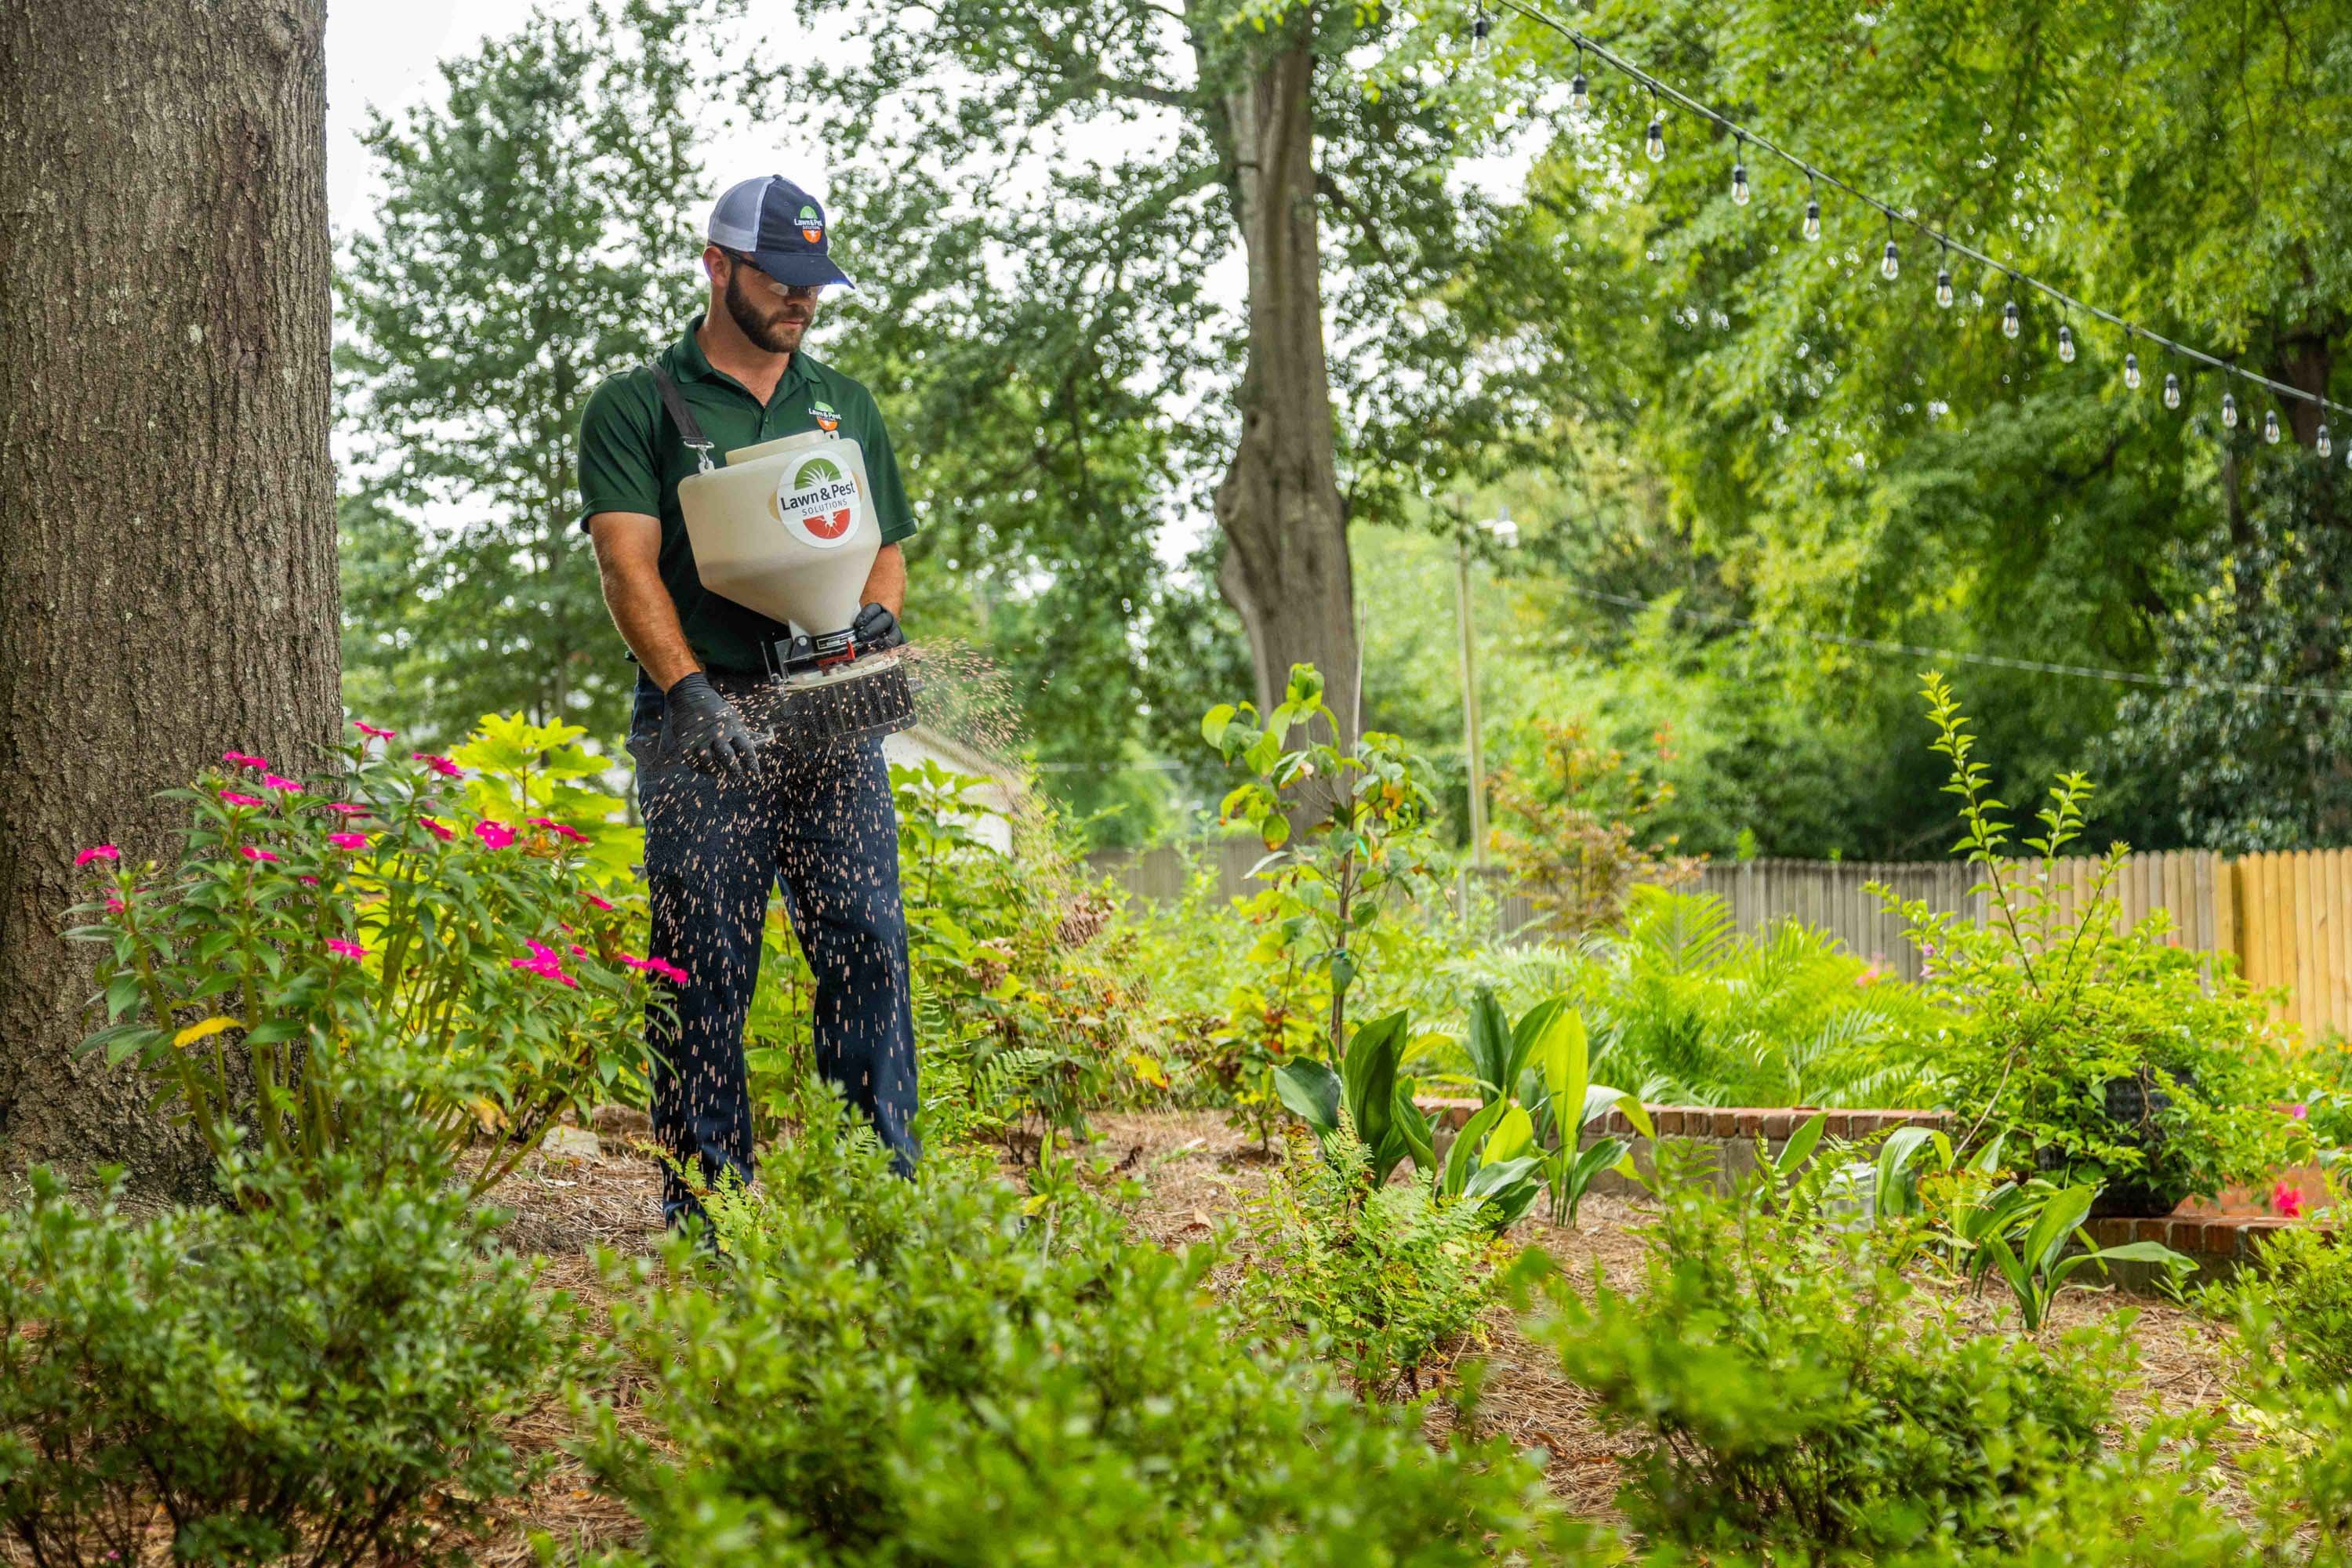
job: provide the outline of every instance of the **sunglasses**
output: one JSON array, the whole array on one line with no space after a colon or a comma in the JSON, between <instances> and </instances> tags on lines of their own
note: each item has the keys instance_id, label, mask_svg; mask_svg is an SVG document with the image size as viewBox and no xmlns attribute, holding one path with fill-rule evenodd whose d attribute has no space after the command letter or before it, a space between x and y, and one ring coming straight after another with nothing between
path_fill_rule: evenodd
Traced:
<instances>
[{"instance_id":1,"label":"sunglasses","mask_svg":"<svg viewBox=\"0 0 2352 1568\"><path fill-rule=\"evenodd\" d=\"M793 285L782 283L764 272L752 256L721 247L717 248L732 261L750 270L771 289L790 298L813 300L819 297L824 284Z\"/></svg>"}]
</instances>

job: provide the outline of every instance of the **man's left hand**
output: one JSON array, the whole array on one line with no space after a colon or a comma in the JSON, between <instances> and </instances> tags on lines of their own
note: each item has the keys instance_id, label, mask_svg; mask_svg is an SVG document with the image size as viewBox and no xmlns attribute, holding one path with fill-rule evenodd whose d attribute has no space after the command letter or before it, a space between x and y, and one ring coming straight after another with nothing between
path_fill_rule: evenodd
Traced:
<instances>
[{"instance_id":1,"label":"man's left hand","mask_svg":"<svg viewBox=\"0 0 2352 1568\"><path fill-rule=\"evenodd\" d=\"M878 603L869 603L863 606L854 619L851 629L855 646L860 654L905 646L907 639L894 614L886 606Z\"/></svg>"}]
</instances>

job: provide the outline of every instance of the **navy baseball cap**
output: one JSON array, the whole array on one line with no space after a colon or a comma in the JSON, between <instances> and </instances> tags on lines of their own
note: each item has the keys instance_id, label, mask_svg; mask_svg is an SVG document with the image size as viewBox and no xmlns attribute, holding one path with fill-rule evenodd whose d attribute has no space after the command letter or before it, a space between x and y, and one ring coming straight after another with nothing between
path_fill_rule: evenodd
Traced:
<instances>
[{"instance_id":1,"label":"navy baseball cap","mask_svg":"<svg viewBox=\"0 0 2352 1568\"><path fill-rule=\"evenodd\" d=\"M778 175L741 181L722 193L712 211L706 233L708 242L723 249L749 254L761 272L785 285L854 284L828 257L828 226L821 205L802 189Z\"/></svg>"}]
</instances>

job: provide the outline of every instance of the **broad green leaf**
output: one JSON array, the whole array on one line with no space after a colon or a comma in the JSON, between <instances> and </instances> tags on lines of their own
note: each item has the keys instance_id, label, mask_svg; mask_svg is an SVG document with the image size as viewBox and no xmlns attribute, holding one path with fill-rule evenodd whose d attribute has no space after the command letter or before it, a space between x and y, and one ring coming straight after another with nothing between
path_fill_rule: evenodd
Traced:
<instances>
[{"instance_id":1,"label":"broad green leaf","mask_svg":"<svg viewBox=\"0 0 2352 1568\"><path fill-rule=\"evenodd\" d=\"M1418 1170L1433 1173L1436 1168L1431 1120L1413 1101L1409 1080L1400 1079L1394 1085L1393 1125Z\"/></svg>"},{"instance_id":2,"label":"broad green leaf","mask_svg":"<svg viewBox=\"0 0 2352 1568\"><path fill-rule=\"evenodd\" d=\"M1234 720L1236 710L1233 704L1221 703L1211 708L1203 716L1201 725L1201 732L1204 741L1213 747L1219 745L1225 731Z\"/></svg>"},{"instance_id":3,"label":"broad green leaf","mask_svg":"<svg viewBox=\"0 0 2352 1568\"><path fill-rule=\"evenodd\" d=\"M1321 1135L1326 1136L1339 1129L1342 1086L1337 1074L1320 1062L1297 1061L1278 1068L1274 1075L1276 1092L1280 1101Z\"/></svg>"},{"instance_id":4,"label":"broad green leaf","mask_svg":"<svg viewBox=\"0 0 2352 1568\"><path fill-rule=\"evenodd\" d=\"M1490 1101L1508 1092L1513 1079L1510 1072L1511 1032L1498 1004L1489 990L1481 987L1474 998L1469 1011L1469 1029L1465 1046L1473 1068L1481 1081L1481 1098Z\"/></svg>"},{"instance_id":5,"label":"broad green leaf","mask_svg":"<svg viewBox=\"0 0 2352 1568\"><path fill-rule=\"evenodd\" d=\"M1817 1112L1795 1131L1774 1163L1774 1173L1783 1180L1790 1178L1803 1163L1822 1140L1826 1125L1826 1112Z\"/></svg>"},{"instance_id":6,"label":"broad green leaf","mask_svg":"<svg viewBox=\"0 0 2352 1568\"><path fill-rule=\"evenodd\" d=\"M1456 1135L1445 1159L1440 1192L1449 1195L1459 1194L1472 1167L1472 1161L1480 1143L1507 1107L1507 1101L1495 1100L1487 1104L1470 1119Z\"/></svg>"},{"instance_id":7,"label":"broad green leaf","mask_svg":"<svg viewBox=\"0 0 2352 1568\"><path fill-rule=\"evenodd\" d=\"M2095 1198L2098 1189L2091 1184L2067 1188L2051 1196L2030 1233L2021 1254L2028 1266L2045 1270L2056 1260L2068 1237L2082 1221Z\"/></svg>"},{"instance_id":8,"label":"broad green leaf","mask_svg":"<svg viewBox=\"0 0 2352 1568\"><path fill-rule=\"evenodd\" d=\"M1483 1163L1516 1160L1534 1146L1534 1131L1531 1120L1526 1109L1512 1103L1494 1128L1479 1154Z\"/></svg>"}]
</instances>

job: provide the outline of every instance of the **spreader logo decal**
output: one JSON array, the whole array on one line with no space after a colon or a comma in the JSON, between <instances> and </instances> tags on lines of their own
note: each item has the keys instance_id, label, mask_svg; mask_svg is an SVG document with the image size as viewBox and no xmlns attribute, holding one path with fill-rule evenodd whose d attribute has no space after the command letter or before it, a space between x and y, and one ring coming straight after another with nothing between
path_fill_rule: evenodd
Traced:
<instances>
[{"instance_id":1,"label":"spreader logo decal","mask_svg":"<svg viewBox=\"0 0 2352 1568\"><path fill-rule=\"evenodd\" d=\"M804 241L812 246L822 242L823 231L821 219L814 206L805 205L801 208L797 220Z\"/></svg>"},{"instance_id":2,"label":"spreader logo decal","mask_svg":"<svg viewBox=\"0 0 2352 1568\"><path fill-rule=\"evenodd\" d=\"M777 495L778 514L788 527L814 547L829 549L844 544L856 533L863 504L855 480L847 477L832 458L819 455L810 457L780 478Z\"/></svg>"},{"instance_id":3,"label":"spreader logo decal","mask_svg":"<svg viewBox=\"0 0 2352 1568\"><path fill-rule=\"evenodd\" d=\"M830 434L836 429L839 422L839 416L830 404L821 400L812 402L810 412L814 422L821 430Z\"/></svg>"}]
</instances>

